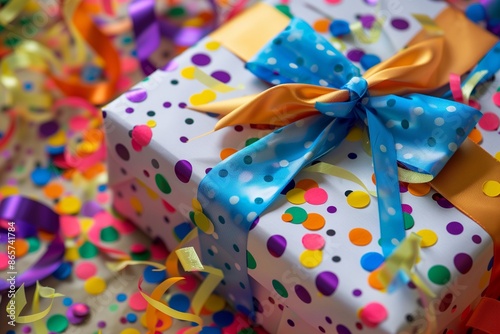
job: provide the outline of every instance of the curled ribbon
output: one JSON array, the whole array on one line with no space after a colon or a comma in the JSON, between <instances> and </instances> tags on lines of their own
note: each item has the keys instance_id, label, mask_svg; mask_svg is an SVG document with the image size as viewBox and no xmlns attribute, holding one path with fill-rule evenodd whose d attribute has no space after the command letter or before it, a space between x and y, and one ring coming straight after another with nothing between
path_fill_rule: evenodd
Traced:
<instances>
[{"instance_id":1,"label":"curled ribbon","mask_svg":"<svg viewBox=\"0 0 500 334\"><path fill-rule=\"evenodd\" d=\"M385 257L389 256L405 237L401 200L399 194L398 165L407 170L434 178L465 139L481 115L478 110L462 104L415 93L432 91L447 83L450 68L462 73L471 64L468 60L449 62L446 55L454 46L443 36L435 36L411 45L386 61L371 68L361 78L360 71L329 43L304 22L294 18L288 27L263 48L246 66L249 70L262 79L276 85L261 94L199 106L192 109L223 115L213 130L236 124L263 124L282 127L234 154L213 168L201 182L198 191L198 200L203 206L205 216L212 221L232 221L215 231L219 240L231 240L240 249L246 249L246 236L252 223L278 196L280 192L300 170L338 146L346 136L352 126L360 123L368 125L377 188L381 237L380 242ZM231 274L222 290L237 295L238 307L251 313L251 294L246 273L239 275ZM223 245L217 257L207 258L210 264L217 267L229 259L236 259L237 263L246 263L245 255ZM213 237L201 233L200 240L203 254L213 242ZM246 174L245 181L241 181L241 174ZM413 93L405 96L392 95Z\"/></svg>"}]
</instances>

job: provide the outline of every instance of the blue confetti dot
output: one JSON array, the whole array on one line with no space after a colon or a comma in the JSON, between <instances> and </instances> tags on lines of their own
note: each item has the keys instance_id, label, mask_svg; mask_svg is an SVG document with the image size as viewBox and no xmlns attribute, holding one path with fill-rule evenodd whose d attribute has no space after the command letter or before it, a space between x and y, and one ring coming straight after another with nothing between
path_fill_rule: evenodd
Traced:
<instances>
[{"instance_id":1,"label":"blue confetti dot","mask_svg":"<svg viewBox=\"0 0 500 334\"><path fill-rule=\"evenodd\" d=\"M137 320L137 315L133 313L128 313L126 316L127 321L130 323L135 323Z\"/></svg>"},{"instance_id":2,"label":"blue confetti dot","mask_svg":"<svg viewBox=\"0 0 500 334\"><path fill-rule=\"evenodd\" d=\"M184 222L174 227L174 234L179 240L183 240L186 235L191 231L192 227L190 223L188 222Z\"/></svg>"},{"instance_id":3,"label":"blue confetti dot","mask_svg":"<svg viewBox=\"0 0 500 334\"><path fill-rule=\"evenodd\" d=\"M168 303L170 307L180 312L187 312L189 309L190 305L190 301L188 297L186 295L182 294L174 294L170 299Z\"/></svg>"},{"instance_id":4,"label":"blue confetti dot","mask_svg":"<svg viewBox=\"0 0 500 334\"><path fill-rule=\"evenodd\" d=\"M106 184L102 184L98 186L98 191L101 192L105 191L107 189L107 185Z\"/></svg>"},{"instance_id":5,"label":"blue confetti dot","mask_svg":"<svg viewBox=\"0 0 500 334\"><path fill-rule=\"evenodd\" d=\"M205 326L205 328L204 326L200 332L200 334L220 334L222 333L221 329L215 327L211 327Z\"/></svg>"},{"instance_id":6,"label":"blue confetti dot","mask_svg":"<svg viewBox=\"0 0 500 334\"><path fill-rule=\"evenodd\" d=\"M31 91L33 88L33 83L31 82L25 82L23 85L24 90L29 91Z\"/></svg>"},{"instance_id":7,"label":"blue confetti dot","mask_svg":"<svg viewBox=\"0 0 500 334\"><path fill-rule=\"evenodd\" d=\"M489 265L488 263L487 270L490 271L492 269L494 261L494 257L493 256L490 260Z\"/></svg>"},{"instance_id":8,"label":"blue confetti dot","mask_svg":"<svg viewBox=\"0 0 500 334\"><path fill-rule=\"evenodd\" d=\"M228 326L232 324L234 320L234 316L231 312L224 310L223 310L213 314L213 320L216 325L220 327L224 327Z\"/></svg>"},{"instance_id":9,"label":"blue confetti dot","mask_svg":"<svg viewBox=\"0 0 500 334\"><path fill-rule=\"evenodd\" d=\"M51 173L48 169L44 168L36 168L32 171L31 176L31 178L33 182L36 186L43 186L47 184L50 181L51 177Z\"/></svg>"},{"instance_id":10,"label":"blue confetti dot","mask_svg":"<svg viewBox=\"0 0 500 334\"><path fill-rule=\"evenodd\" d=\"M16 334L14 330L9 330L5 333L8 334Z\"/></svg>"},{"instance_id":11,"label":"blue confetti dot","mask_svg":"<svg viewBox=\"0 0 500 334\"><path fill-rule=\"evenodd\" d=\"M351 30L348 22L344 20L336 20L332 21L329 27L330 32L333 36L337 37L350 34Z\"/></svg>"},{"instance_id":12,"label":"blue confetti dot","mask_svg":"<svg viewBox=\"0 0 500 334\"><path fill-rule=\"evenodd\" d=\"M68 262L63 262L59 267L53 274L54 277L60 280L63 280L67 278L71 274L72 268L71 264Z\"/></svg>"},{"instance_id":13,"label":"blue confetti dot","mask_svg":"<svg viewBox=\"0 0 500 334\"><path fill-rule=\"evenodd\" d=\"M163 282L166 278L166 272L165 270L155 271L156 268L152 266L149 266L144 269L144 280L149 283L159 283Z\"/></svg>"},{"instance_id":14,"label":"blue confetti dot","mask_svg":"<svg viewBox=\"0 0 500 334\"><path fill-rule=\"evenodd\" d=\"M50 155L58 155L64 153L65 146L53 146L55 147L50 146L46 146L46 152Z\"/></svg>"},{"instance_id":15,"label":"blue confetti dot","mask_svg":"<svg viewBox=\"0 0 500 334\"><path fill-rule=\"evenodd\" d=\"M121 293L116 296L116 300L119 302L123 302L126 301L127 297L128 296L124 293Z\"/></svg>"},{"instance_id":16,"label":"blue confetti dot","mask_svg":"<svg viewBox=\"0 0 500 334\"><path fill-rule=\"evenodd\" d=\"M486 19L486 11L482 4L476 3L472 4L467 7L465 13L467 17L468 18L472 21L476 23L480 22Z\"/></svg>"},{"instance_id":17,"label":"blue confetti dot","mask_svg":"<svg viewBox=\"0 0 500 334\"><path fill-rule=\"evenodd\" d=\"M65 297L62 302L64 306L70 306L73 302L72 298L68 297Z\"/></svg>"},{"instance_id":18,"label":"blue confetti dot","mask_svg":"<svg viewBox=\"0 0 500 334\"><path fill-rule=\"evenodd\" d=\"M382 61L381 60L378 56L371 54L364 54L360 59L360 63L363 69L366 70L380 63Z\"/></svg>"},{"instance_id":19,"label":"blue confetti dot","mask_svg":"<svg viewBox=\"0 0 500 334\"><path fill-rule=\"evenodd\" d=\"M384 257L380 254L375 252L368 252L362 256L360 261L361 263L361 267L365 270L371 272L378 268L383 262L384 261Z\"/></svg>"}]
</instances>

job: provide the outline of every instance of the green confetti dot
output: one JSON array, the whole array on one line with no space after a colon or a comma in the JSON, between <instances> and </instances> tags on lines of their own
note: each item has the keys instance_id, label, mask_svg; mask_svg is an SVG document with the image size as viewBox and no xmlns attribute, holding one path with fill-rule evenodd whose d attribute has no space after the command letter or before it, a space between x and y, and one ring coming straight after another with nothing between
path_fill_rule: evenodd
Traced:
<instances>
[{"instance_id":1,"label":"green confetti dot","mask_svg":"<svg viewBox=\"0 0 500 334\"><path fill-rule=\"evenodd\" d=\"M40 246L40 242L38 238L34 237L31 237L26 239L27 243L28 241L29 247L29 253L33 253L39 250Z\"/></svg>"},{"instance_id":2,"label":"green confetti dot","mask_svg":"<svg viewBox=\"0 0 500 334\"><path fill-rule=\"evenodd\" d=\"M274 7L287 16L291 18L293 18L293 16L288 5L277 5Z\"/></svg>"},{"instance_id":3,"label":"green confetti dot","mask_svg":"<svg viewBox=\"0 0 500 334\"><path fill-rule=\"evenodd\" d=\"M257 265L255 259L251 253L247 251L247 265L248 269L255 269Z\"/></svg>"},{"instance_id":4,"label":"green confetti dot","mask_svg":"<svg viewBox=\"0 0 500 334\"><path fill-rule=\"evenodd\" d=\"M443 285L447 284L450 280L451 278L451 274L448 268L442 265L436 265L432 267L431 267L428 272L428 277L430 281L438 285Z\"/></svg>"},{"instance_id":5,"label":"green confetti dot","mask_svg":"<svg viewBox=\"0 0 500 334\"><path fill-rule=\"evenodd\" d=\"M98 255L98 250L96 246L91 243L87 241L82 244L82 245L79 249L79 251L80 257L88 259L88 258L92 258Z\"/></svg>"},{"instance_id":6,"label":"green confetti dot","mask_svg":"<svg viewBox=\"0 0 500 334\"><path fill-rule=\"evenodd\" d=\"M60 314L54 314L48 319L47 320L46 325L48 330L52 332L58 333L62 333L63 332L68 328L69 322L67 318L64 315Z\"/></svg>"},{"instance_id":7,"label":"green confetti dot","mask_svg":"<svg viewBox=\"0 0 500 334\"><path fill-rule=\"evenodd\" d=\"M156 184L159 189L164 193L167 194L171 193L171 188L169 184L162 174L156 174L155 179Z\"/></svg>"},{"instance_id":8,"label":"green confetti dot","mask_svg":"<svg viewBox=\"0 0 500 334\"><path fill-rule=\"evenodd\" d=\"M100 237L102 241L107 242L113 242L118 240L119 238L119 234L117 230L112 226L110 226L103 228L100 232Z\"/></svg>"},{"instance_id":9,"label":"green confetti dot","mask_svg":"<svg viewBox=\"0 0 500 334\"><path fill-rule=\"evenodd\" d=\"M153 111L148 111L147 114L149 117L154 117L155 116L155 112Z\"/></svg>"},{"instance_id":10,"label":"green confetti dot","mask_svg":"<svg viewBox=\"0 0 500 334\"><path fill-rule=\"evenodd\" d=\"M139 253L131 253L131 257L133 260L140 261L145 261L150 259L151 255L149 250L146 250L146 251Z\"/></svg>"},{"instance_id":11,"label":"green confetti dot","mask_svg":"<svg viewBox=\"0 0 500 334\"><path fill-rule=\"evenodd\" d=\"M414 220L412 216L408 213L404 212L403 214L404 222L404 226L405 230L407 230L411 229L414 225Z\"/></svg>"},{"instance_id":12,"label":"green confetti dot","mask_svg":"<svg viewBox=\"0 0 500 334\"><path fill-rule=\"evenodd\" d=\"M116 304L111 304L109 307L109 311L112 312L116 312L118 310L119 306Z\"/></svg>"},{"instance_id":13,"label":"green confetti dot","mask_svg":"<svg viewBox=\"0 0 500 334\"><path fill-rule=\"evenodd\" d=\"M185 118L185 123L189 125L194 123L194 120L191 118L187 118L186 120Z\"/></svg>"},{"instance_id":14,"label":"green confetti dot","mask_svg":"<svg viewBox=\"0 0 500 334\"><path fill-rule=\"evenodd\" d=\"M308 215L306 211L302 208L298 207L292 207L288 209L284 212L289 214L293 217L291 221L290 222L294 224L300 224L307 220Z\"/></svg>"},{"instance_id":15,"label":"green confetti dot","mask_svg":"<svg viewBox=\"0 0 500 334\"><path fill-rule=\"evenodd\" d=\"M284 298L286 298L288 297L288 293L286 289L279 281L273 279L272 284L275 290L278 294Z\"/></svg>"},{"instance_id":16,"label":"green confetti dot","mask_svg":"<svg viewBox=\"0 0 500 334\"><path fill-rule=\"evenodd\" d=\"M258 141L260 139L258 138L250 138L246 140L245 145L246 146L248 146Z\"/></svg>"},{"instance_id":17,"label":"green confetti dot","mask_svg":"<svg viewBox=\"0 0 500 334\"><path fill-rule=\"evenodd\" d=\"M167 16L176 17L184 16L186 13L186 11L184 7L176 6L178 7L173 7L167 11Z\"/></svg>"}]
</instances>

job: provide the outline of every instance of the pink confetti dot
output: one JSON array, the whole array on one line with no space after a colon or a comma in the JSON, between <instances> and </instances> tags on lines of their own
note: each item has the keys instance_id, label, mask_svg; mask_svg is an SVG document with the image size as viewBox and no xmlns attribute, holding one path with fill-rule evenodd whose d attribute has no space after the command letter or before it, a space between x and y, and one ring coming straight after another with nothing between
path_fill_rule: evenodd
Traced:
<instances>
[{"instance_id":1,"label":"pink confetti dot","mask_svg":"<svg viewBox=\"0 0 500 334\"><path fill-rule=\"evenodd\" d=\"M136 142L138 145L143 146L147 146L150 142L152 138L152 132L151 128L146 125L138 125L133 128L132 133L132 140Z\"/></svg>"},{"instance_id":2,"label":"pink confetti dot","mask_svg":"<svg viewBox=\"0 0 500 334\"><path fill-rule=\"evenodd\" d=\"M5 253L0 253L0 270L5 270L8 266L8 261L9 259L7 254Z\"/></svg>"},{"instance_id":3,"label":"pink confetti dot","mask_svg":"<svg viewBox=\"0 0 500 334\"><path fill-rule=\"evenodd\" d=\"M95 264L91 262L86 261L80 263L76 265L75 272L76 276L80 279L85 280L97 274L97 268Z\"/></svg>"},{"instance_id":4,"label":"pink confetti dot","mask_svg":"<svg viewBox=\"0 0 500 334\"><path fill-rule=\"evenodd\" d=\"M493 96L492 98L495 105L500 108L500 92L496 92Z\"/></svg>"},{"instance_id":5,"label":"pink confetti dot","mask_svg":"<svg viewBox=\"0 0 500 334\"><path fill-rule=\"evenodd\" d=\"M309 250L319 250L323 248L325 244L325 240L320 234L310 233L309 234L305 234L302 238L302 243L305 248Z\"/></svg>"},{"instance_id":6,"label":"pink confetti dot","mask_svg":"<svg viewBox=\"0 0 500 334\"><path fill-rule=\"evenodd\" d=\"M64 236L69 238L73 238L79 235L81 231L80 224L77 217L68 215L62 215L60 218L60 222L61 230Z\"/></svg>"},{"instance_id":7,"label":"pink confetti dot","mask_svg":"<svg viewBox=\"0 0 500 334\"><path fill-rule=\"evenodd\" d=\"M176 286L179 290L186 292L190 292L195 290L198 285L198 281L194 276L190 275L186 275L185 277L184 275L184 280L178 282Z\"/></svg>"},{"instance_id":8,"label":"pink confetti dot","mask_svg":"<svg viewBox=\"0 0 500 334\"><path fill-rule=\"evenodd\" d=\"M319 188L313 188L306 191L304 195L306 202L312 205L319 205L324 204L328 200L328 196L327 192L323 189L318 187Z\"/></svg>"},{"instance_id":9,"label":"pink confetti dot","mask_svg":"<svg viewBox=\"0 0 500 334\"><path fill-rule=\"evenodd\" d=\"M165 246L162 242L157 242L159 243L153 243L150 248L152 258L158 260L163 260L168 256L168 252Z\"/></svg>"},{"instance_id":10,"label":"pink confetti dot","mask_svg":"<svg viewBox=\"0 0 500 334\"><path fill-rule=\"evenodd\" d=\"M366 326L371 328L376 327L387 318L388 314L386 308L382 304L375 302L367 304L360 312L359 316L361 320Z\"/></svg>"},{"instance_id":11,"label":"pink confetti dot","mask_svg":"<svg viewBox=\"0 0 500 334\"><path fill-rule=\"evenodd\" d=\"M76 132L77 131L81 131L87 128L89 124L89 119L86 118L80 115L75 115L77 116L72 117L69 122L70 129Z\"/></svg>"},{"instance_id":12,"label":"pink confetti dot","mask_svg":"<svg viewBox=\"0 0 500 334\"><path fill-rule=\"evenodd\" d=\"M497 130L500 124L500 118L495 114L491 112L485 112L482 117L479 121L478 123L481 128L487 131L493 131Z\"/></svg>"},{"instance_id":13,"label":"pink confetti dot","mask_svg":"<svg viewBox=\"0 0 500 334\"><path fill-rule=\"evenodd\" d=\"M130 251L134 253L141 253L147 250L147 248L142 244L136 243L132 245L131 244Z\"/></svg>"},{"instance_id":14,"label":"pink confetti dot","mask_svg":"<svg viewBox=\"0 0 500 334\"><path fill-rule=\"evenodd\" d=\"M138 291L134 293L133 293L129 299L129 305L132 310L137 311L145 311L148 305L147 301L146 301L139 291Z\"/></svg>"}]
</instances>

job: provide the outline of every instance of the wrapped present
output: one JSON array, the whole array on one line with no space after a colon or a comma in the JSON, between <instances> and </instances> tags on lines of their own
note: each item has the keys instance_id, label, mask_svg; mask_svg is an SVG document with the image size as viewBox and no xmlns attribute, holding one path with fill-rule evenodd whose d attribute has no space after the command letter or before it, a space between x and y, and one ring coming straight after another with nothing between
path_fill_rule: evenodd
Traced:
<instances>
[{"instance_id":1,"label":"wrapped present","mask_svg":"<svg viewBox=\"0 0 500 334\"><path fill-rule=\"evenodd\" d=\"M370 130L372 150L366 145L367 133L349 117L324 130L321 139L315 140L309 130L315 131L326 122L315 117L294 120L296 113L314 110L309 104L332 87L348 87L348 94L337 91L318 101L315 107L329 117L350 104L346 102L330 106L327 102L366 97L366 80L379 83L372 105L382 114L406 99L398 97L386 98L387 93L404 93L406 87L415 92L438 88L447 82L449 70L461 74L470 69L497 41L453 10L429 0L429 20L414 18L415 11L410 2L402 4L396 15L393 7L390 25L381 24L381 35L388 39L364 45L366 55L378 43L391 43L396 51L407 45L413 46L384 64L415 65L414 52L422 52L422 64L434 64L432 75L419 81L418 69L397 78L402 85L394 91L385 82L396 79L390 75L373 79L380 68L369 70L365 81L358 79L360 71L303 23L274 38L289 22L288 18L266 4L260 4L226 25L106 107L104 113L108 132L110 185L115 191L115 208L152 235L164 239L168 247L174 248L193 226L191 220L201 229L199 253L205 262L223 269L225 276L221 290L232 304L264 325L271 332L305 332L348 333L368 330L379 333L416 332L426 329L442 330L462 321L488 284L492 268L493 242L487 231L448 202L449 186L459 179L454 169L445 173L456 177L444 183L438 178L432 183L439 193L426 183L395 183L402 203L386 209L390 216L398 214L402 223L394 234L385 235L377 223L380 204L370 196L374 181L370 155L378 138L372 138L374 130ZM381 124L424 133L422 138L377 144L377 148L384 153L396 147L398 158L422 177L422 170L433 176L466 137L479 115L475 110L455 102L413 95L406 100L418 100L422 105L398 109L403 115L392 115ZM228 127L197 139L213 129L217 122L212 112L205 115L187 109L188 105L198 108L207 103L259 93L270 87L244 68L244 62L271 39L277 45L291 43L288 52L277 58L264 53L247 67L262 74L270 84L306 81L320 86L294 91L279 104L279 95L290 86L277 86L276 95L263 95L255 103L255 119L234 117L225 122ZM391 259L391 254L401 255L406 246L414 258L406 258L411 282L403 275L386 292L379 266ZM301 169L293 162L304 158L302 164L321 161L315 168L285 176L260 171L262 153L271 145L279 145L267 158L277 159L272 168ZM435 146L442 148L432 166L411 165L414 155L431 158L426 151ZM453 55L479 35L481 41L461 60ZM292 140L284 143L270 138L268 124L281 126L296 120L293 124L270 134ZM410 123L427 112L436 115L416 131ZM227 114L246 98L218 105L217 114ZM311 23L316 22L322 10L296 11ZM425 31L404 36L398 28L414 26L414 22ZM270 203L270 197L274 201L265 212L244 211L249 207ZM304 36L316 43L312 47L292 44ZM318 67L307 55L316 56L334 69ZM330 139L339 141L332 152L320 145ZM451 141L445 141L440 133L456 126ZM386 181L379 168L376 184L380 189ZM463 32L460 42L449 38L458 29ZM346 51L359 41L345 38ZM308 1L297 1L297 8L310 8ZM222 202L214 197L224 191L228 196ZM256 175L270 186L255 185ZM262 116L261 110L275 110L270 117ZM427 287L432 299L418 294ZM248 206L240 212L231 210L243 204ZM414 251L423 248L418 260ZM349 13L355 5L342 9ZM278 178L286 184L274 185Z\"/></svg>"}]
</instances>

